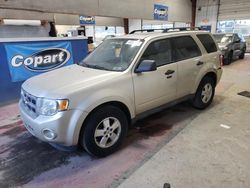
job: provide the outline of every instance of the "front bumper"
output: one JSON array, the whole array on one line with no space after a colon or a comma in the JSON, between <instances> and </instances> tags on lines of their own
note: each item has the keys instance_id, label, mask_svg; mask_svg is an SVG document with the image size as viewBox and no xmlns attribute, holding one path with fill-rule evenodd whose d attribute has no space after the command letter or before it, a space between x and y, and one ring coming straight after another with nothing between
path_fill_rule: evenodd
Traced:
<instances>
[{"instance_id":1,"label":"front bumper","mask_svg":"<svg viewBox=\"0 0 250 188\"><path fill-rule=\"evenodd\" d=\"M26 110L22 102L20 100L19 105L19 106L21 117L27 130L34 136L41 140L46 142L50 142L63 145L66 146L72 146L77 144L81 127L85 118L88 114L80 110L71 110L60 112L53 116L44 116L40 115L36 117L35 118L30 116L28 112ZM50 131L54 134L55 137L53 139L49 139L45 136L45 132L47 132Z\"/></svg>"}]
</instances>

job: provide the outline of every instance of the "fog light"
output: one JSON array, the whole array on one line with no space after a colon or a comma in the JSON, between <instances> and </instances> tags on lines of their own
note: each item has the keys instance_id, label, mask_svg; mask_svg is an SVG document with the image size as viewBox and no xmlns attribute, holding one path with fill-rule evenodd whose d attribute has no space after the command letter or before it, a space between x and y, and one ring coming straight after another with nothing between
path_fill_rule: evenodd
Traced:
<instances>
[{"instance_id":1,"label":"fog light","mask_svg":"<svg viewBox=\"0 0 250 188\"><path fill-rule=\"evenodd\" d=\"M49 140L53 140L57 137L56 132L55 134L52 130L46 129L44 130L43 131L43 132L45 139Z\"/></svg>"}]
</instances>

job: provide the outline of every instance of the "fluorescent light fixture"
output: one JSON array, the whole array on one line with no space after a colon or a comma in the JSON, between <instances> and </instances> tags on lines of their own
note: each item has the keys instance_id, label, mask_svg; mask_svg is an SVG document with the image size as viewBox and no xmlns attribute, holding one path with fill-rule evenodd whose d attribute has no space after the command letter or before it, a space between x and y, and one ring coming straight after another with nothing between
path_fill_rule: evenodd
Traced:
<instances>
[{"instance_id":1,"label":"fluorescent light fixture","mask_svg":"<svg viewBox=\"0 0 250 188\"><path fill-rule=\"evenodd\" d=\"M3 24L6 25L24 25L35 26L39 26L41 25L41 21L39 20L26 20L10 19L3 19Z\"/></svg>"}]
</instances>

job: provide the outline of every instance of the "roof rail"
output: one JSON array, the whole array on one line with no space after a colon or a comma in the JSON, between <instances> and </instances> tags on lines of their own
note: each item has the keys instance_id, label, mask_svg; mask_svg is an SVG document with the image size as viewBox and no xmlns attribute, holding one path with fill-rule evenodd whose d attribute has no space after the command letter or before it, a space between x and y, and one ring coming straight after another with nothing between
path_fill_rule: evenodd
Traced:
<instances>
[{"instance_id":1,"label":"roof rail","mask_svg":"<svg viewBox=\"0 0 250 188\"><path fill-rule=\"evenodd\" d=\"M140 33L145 32L149 32L162 31L162 33L173 32L186 31L201 30L201 28L199 27L180 27L176 28L172 28L158 29L146 29L138 30L134 30L128 34L132 34L140 32Z\"/></svg>"},{"instance_id":2,"label":"roof rail","mask_svg":"<svg viewBox=\"0 0 250 188\"><path fill-rule=\"evenodd\" d=\"M163 31L166 29L144 29L140 30L134 30L128 34L133 34L138 32L142 32L140 33L145 32L152 32L159 31Z\"/></svg>"},{"instance_id":3,"label":"roof rail","mask_svg":"<svg viewBox=\"0 0 250 188\"><path fill-rule=\"evenodd\" d=\"M194 31L197 30L195 31L200 30L202 29L199 27L178 27L176 28L168 28L163 31L163 33L170 32L186 31Z\"/></svg>"}]
</instances>

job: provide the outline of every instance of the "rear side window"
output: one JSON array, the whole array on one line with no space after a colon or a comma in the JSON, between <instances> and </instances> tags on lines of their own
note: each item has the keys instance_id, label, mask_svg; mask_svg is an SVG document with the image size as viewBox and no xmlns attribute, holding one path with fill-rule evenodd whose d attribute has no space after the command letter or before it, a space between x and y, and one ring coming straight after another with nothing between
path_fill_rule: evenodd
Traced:
<instances>
[{"instance_id":1,"label":"rear side window","mask_svg":"<svg viewBox=\"0 0 250 188\"><path fill-rule=\"evenodd\" d=\"M201 42L205 48L207 52L208 53L212 53L217 51L217 48L215 43L211 36L207 34L200 34L196 36L198 37L198 38Z\"/></svg>"},{"instance_id":2,"label":"rear side window","mask_svg":"<svg viewBox=\"0 0 250 188\"><path fill-rule=\"evenodd\" d=\"M194 40L191 36L182 36L180 37L176 37L172 38L174 46L174 51L175 61L179 61L196 57L201 56L201 52L198 46Z\"/></svg>"},{"instance_id":3,"label":"rear side window","mask_svg":"<svg viewBox=\"0 0 250 188\"><path fill-rule=\"evenodd\" d=\"M149 45L143 54L141 60L155 60L156 64L158 67L161 66L171 63L172 63L172 54L171 41L168 39L165 39L161 40L155 41L149 44Z\"/></svg>"}]
</instances>

